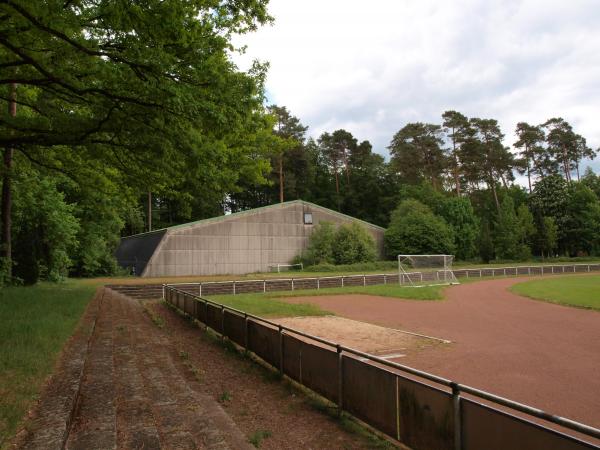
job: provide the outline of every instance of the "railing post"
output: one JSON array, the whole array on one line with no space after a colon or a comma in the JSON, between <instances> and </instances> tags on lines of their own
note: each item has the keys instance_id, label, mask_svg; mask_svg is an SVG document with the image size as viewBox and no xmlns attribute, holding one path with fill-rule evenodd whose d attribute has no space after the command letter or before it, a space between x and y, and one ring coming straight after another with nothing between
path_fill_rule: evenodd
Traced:
<instances>
[{"instance_id":1,"label":"railing post","mask_svg":"<svg viewBox=\"0 0 600 450\"><path fill-rule=\"evenodd\" d=\"M201 298L202 294L202 283L200 283L199 286L199 295Z\"/></svg>"},{"instance_id":2,"label":"railing post","mask_svg":"<svg viewBox=\"0 0 600 450\"><path fill-rule=\"evenodd\" d=\"M363 287L366 286L366 275L363 275Z\"/></svg>"},{"instance_id":3,"label":"railing post","mask_svg":"<svg viewBox=\"0 0 600 450\"><path fill-rule=\"evenodd\" d=\"M233 284L233 295L236 295L236 282L234 279Z\"/></svg>"},{"instance_id":4,"label":"railing post","mask_svg":"<svg viewBox=\"0 0 600 450\"><path fill-rule=\"evenodd\" d=\"M294 291L294 278L292 278L291 283L291 290Z\"/></svg>"},{"instance_id":5,"label":"railing post","mask_svg":"<svg viewBox=\"0 0 600 450\"><path fill-rule=\"evenodd\" d=\"M208 328L208 301L205 301L205 323L204 321L205 327L205 332Z\"/></svg>"},{"instance_id":6,"label":"railing post","mask_svg":"<svg viewBox=\"0 0 600 450\"><path fill-rule=\"evenodd\" d=\"M319 291L320 287L320 278L317 278L317 288Z\"/></svg>"},{"instance_id":7,"label":"railing post","mask_svg":"<svg viewBox=\"0 0 600 450\"><path fill-rule=\"evenodd\" d=\"M221 339L223 340L225 336L225 306L223 305L221 305Z\"/></svg>"},{"instance_id":8,"label":"railing post","mask_svg":"<svg viewBox=\"0 0 600 450\"><path fill-rule=\"evenodd\" d=\"M282 325L278 325L279 337L279 347L280 359L279 370L282 377L284 374L284 364L283 343L283 334Z\"/></svg>"},{"instance_id":9,"label":"railing post","mask_svg":"<svg viewBox=\"0 0 600 450\"><path fill-rule=\"evenodd\" d=\"M266 280L263 280L263 293L266 293Z\"/></svg>"},{"instance_id":10,"label":"railing post","mask_svg":"<svg viewBox=\"0 0 600 450\"><path fill-rule=\"evenodd\" d=\"M344 286L344 276L341 276L341 284L343 288Z\"/></svg>"},{"instance_id":11,"label":"railing post","mask_svg":"<svg viewBox=\"0 0 600 450\"><path fill-rule=\"evenodd\" d=\"M387 276L388 275L384 274L384 285L388 284L387 283Z\"/></svg>"},{"instance_id":12,"label":"railing post","mask_svg":"<svg viewBox=\"0 0 600 450\"><path fill-rule=\"evenodd\" d=\"M163 284L162 287L162 300L165 301L166 301L165 292L165 284ZM589 269L589 266L588 267Z\"/></svg>"},{"instance_id":13,"label":"railing post","mask_svg":"<svg viewBox=\"0 0 600 450\"><path fill-rule=\"evenodd\" d=\"M249 321L247 313L245 311L244 315L245 323L244 345L244 347L247 352L248 350L248 334L249 336L248 329L248 321Z\"/></svg>"},{"instance_id":14,"label":"railing post","mask_svg":"<svg viewBox=\"0 0 600 450\"><path fill-rule=\"evenodd\" d=\"M461 402L460 391L456 383L451 383L452 393L453 412L454 424L454 450L462 450L462 435L461 412Z\"/></svg>"},{"instance_id":15,"label":"railing post","mask_svg":"<svg viewBox=\"0 0 600 450\"><path fill-rule=\"evenodd\" d=\"M342 349L340 344L336 344L336 349L338 357L338 415L341 415L343 410L343 362Z\"/></svg>"}]
</instances>

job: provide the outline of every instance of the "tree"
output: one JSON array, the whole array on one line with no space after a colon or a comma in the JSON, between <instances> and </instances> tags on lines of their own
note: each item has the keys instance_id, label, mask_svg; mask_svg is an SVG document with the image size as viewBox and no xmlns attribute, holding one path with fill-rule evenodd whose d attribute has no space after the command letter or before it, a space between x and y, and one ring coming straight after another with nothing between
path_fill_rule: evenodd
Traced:
<instances>
[{"instance_id":1,"label":"tree","mask_svg":"<svg viewBox=\"0 0 600 450\"><path fill-rule=\"evenodd\" d=\"M390 224L384 236L386 252L389 257L394 257L399 254L454 254L455 250L453 231L441 217L435 216L427 206L415 200L404 200L392 214Z\"/></svg>"},{"instance_id":2,"label":"tree","mask_svg":"<svg viewBox=\"0 0 600 450\"><path fill-rule=\"evenodd\" d=\"M291 115L285 106L281 107L275 105L268 107L268 112L276 118L274 130L276 136L280 138L277 143L274 153L276 156L277 164L272 164L273 167L278 167L279 201L284 202L284 181L286 178L284 175L284 161L291 150L298 149L302 152L302 148L305 137L305 133L308 128L302 125L297 117ZM288 167L296 167L293 165L289 166L285 165L286 169L289 171Z\"/></svg>"},{"instance_id":3,"label":"tree","mask_svg":"<svg viewBox=\"0 0 600 450\"><path fill-rule=\"evenodd\" d=\"M363 262L370 262L376 259L377 253L374 240L370 233L362 226L356 222L348 224L343 224L339 226L335 234L333 245L333 255L335 264L351 264Z\"/></svg>"},{"instance_id":4,"label":"tree","mask_svg":"<svg viewBox=\"0 0 600 450\"><path fill-rule=\"evenodd\" d=\"M552 118L545 122L542 126L547 130L546 135L546 140L548 147L548 151L555 159L561 167L565 178L570 184L572 164L577 157L577 137L570 124L561 118Z\"/></svg>"},{"instance_id":5,"label":"tree","mask_svg":"<svg viewBox=\"0 0 600 450\"><path fill-rule=\"evenodd\" d=\"M148 182L169 184L190 167L202 162L204 178L225 179L229 185L240 177L239 169L262 172L261 158L254 158L255 148L247 144L268 125L261 119L265 66L257 65L248 73L239 72L230 60L231 36L249 31L270 20L266 10L266 0L206 2L149 1L141 8L135 3L104 0L92 2L72 2L11 0L0 4L2 19L0 26L0 57L3 70L0 99L12 105L19 105L19 113L0 117L0 146L5 147L3 179L3 245L5 254L10 253L10 178L21 169L11 164L13 151L41 167L50 167L60 172L72 173L80 169L70 165L74 155L85 161L97 161L120 172L121 176L144 192L154 189Z\"/></svg>"},{"instance_id":6,"label":"tree","mask_svg":"<svg viewBox=\"0 0 600 450\"><path fill-rule=\"evenodd\" d=\"M513 146L521 150L519 154L521 158L518 162L522 164L516 167L520 174L527 173L529 193L532 192L531 176L533 171L543 177L544 175L543 171L539 166L537 158L544 151L542 144L545 139L544 133L540 126L532 126L525 122L519 122L516 127L516 132L518 139Z\"/></svg>"},{"instance_id":7,"label":"tree","mask_svg":"<svg viewBox=\"0 0 600 450\"><path fill-rule=\"evenodd\" d=\"M443 142L441 138L441 127L438 125L419 123L409 123L395 134L388 148L391 155L391 163L405 180L413 184L419 183L424 179L429 181L436 190L441 188L440 178L447 164L447 159L441 146Z\"/></svg>"},{"instance_id":8,"label":"tree","mask_svg":"<svg viewBox=\"0 0 600 450\"><path fill-rule=\"evenodd\" d=\"M445 131L450 139L452 146L451 153L451 157L449 161L449 165L454 179L454 183L457 196L461 196L461 164L459 156L462 144L466 141L469 135L469 122L467 117L456 111L446 111L442 114L444 131Z\"/></svg>"},{"instance_id":9,"label":"tree","mask_svg":"<svg viewBox=\"0 0 600 450\"><path fill-rule=\"evenodd\" d=\"M341 204L341 195L339 173L342 168L345 173L347 186L350 186L350 171L348 163L349 156L355 149L357 145L356 139L346 130L340 129L335 131L331 134L327 133L323 133L319 138L318 142L325 162L334 176L339 211Z\"/></svg>"},{"instance_id":10,"label":"tree","mask_svg":"<svg viewBox=\"0 0 600 450\"><path fill-rule=\"evenodd\" d=\"M520 255L522 237L523 233L520 224L519 219L515 213L514 204L511 197L506 196L503 201L496 217L496 221L494 225L494 237L495 253L498 258L503 259L517 259Z\"/></svg>"},{"instance_id":11,"label":"tree","mask_svg":"<svg viewBox=\"0 0 600 450\"><path fill-rule=\"evenodd\" d=\"M497 179L502 180L504 186L508 187L508 181L512 181L514 177L512 170L514 163L512 155L502 143L504 137L496 120L473 118L470 121L472 133L463 147L461 158L469 168L470 179L475 183L485 182L492 193L497 210L501 209L497 191Z\"/></svg>"},{"instance_id":12,"label":"tree","mask_svg":"<svg viewBox=\"0 0 600 450\"><path fill-rule=\"evenodd\" d=\"M483 218L480 229L479 242L479 253L481 258L484 263L489 263L494 257L494 244L488 220Z\"/></svg>"},{"instance_id":13,"label":"tree","mask_svg":"<svg viewBox=\"0 0 600 450\"><path fill-rule=\"evenodd\" d=\"M451 227L453 231L455 250L457 259L466 260L474 257L476 253L476 249L477 239L479 235L479 221L468 198L451 197L444 200L438 207L436 211L446 222Z\"/></svg>"}]
</instances>

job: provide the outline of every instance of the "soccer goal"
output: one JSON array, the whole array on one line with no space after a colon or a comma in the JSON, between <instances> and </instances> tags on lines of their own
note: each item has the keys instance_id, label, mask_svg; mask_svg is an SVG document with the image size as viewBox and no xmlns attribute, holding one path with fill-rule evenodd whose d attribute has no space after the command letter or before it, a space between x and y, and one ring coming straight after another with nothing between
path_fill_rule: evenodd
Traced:
<instances>
[{"instance_id":1,"label":"soccer goal","mask_svg":"<svg viewBox=\"0 0 600 450\"><path fill-rule=\"evenodd\" d=\"M294 271L303 270L303 263L299 263L297 264L273 264L269 265L269 269L271 272L275 272L279 273L287 271Z\"/></svg>"},{"instance_id":2,"label":"soccer goal","mask_svg":"<svg viewBox=\"0 0 600 450\"><path fill-rule=\"evenodd\" d=\"M398 255L399 276L398 280L401 285L414 286L460 284L452 271L453 255Z\"/></svg>"}]
</instances>

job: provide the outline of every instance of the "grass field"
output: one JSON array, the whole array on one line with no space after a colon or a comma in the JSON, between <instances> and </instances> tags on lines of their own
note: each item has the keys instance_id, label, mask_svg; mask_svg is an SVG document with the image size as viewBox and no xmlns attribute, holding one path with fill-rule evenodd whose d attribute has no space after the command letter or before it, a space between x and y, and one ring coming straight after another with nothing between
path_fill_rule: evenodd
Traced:
<instances>
[{"instance_id":1,"label":"grass field","mask_svg":"<svg viewBox=\"0 0 600 450\"><path fill-rule=\"evenodd\" d=\"M331 314L321 309L317 306L309 303L297 304L292 304L279 300L285 297L302 297L311 296L359 294L374 295L399 298L400 299L429 300L438 300L443 298L443 286L430 286L419 288L414 288L391 285L375 285L377 286L357 287L329 288L317 290L313 289L294 291L244 294L230 295L219 295L207 297L214 301L246 312L264 317L316 316Z\"/></svg>"},{"instance_id":2,"label":"grass field","mask_svg":"<svg viewBox=\"0 0 600 450\"><path fill-rule=\"evenodd\" d=\"M535 299L547 301L560 304L593 309L600 310L600 275L591 275L581 276L574 275L570 276L564 276L547 278L519 283L511 287L512 292Z\"/></svg>"},{"instance_id":3,"label":"grass field","mask_svg":"<svg viewBox=\"0 0 600 450\"><path fill-rule=\"evenodd\" d=\"M14 434L22 418L37 397L45 380L51 373L63 345L72 334L88 302L92 297L96 286L71 281L59 284L43 283L30 287L12 287L0 289L0 448L5 448L9 440Z\"/></svg>"}]
</instances>

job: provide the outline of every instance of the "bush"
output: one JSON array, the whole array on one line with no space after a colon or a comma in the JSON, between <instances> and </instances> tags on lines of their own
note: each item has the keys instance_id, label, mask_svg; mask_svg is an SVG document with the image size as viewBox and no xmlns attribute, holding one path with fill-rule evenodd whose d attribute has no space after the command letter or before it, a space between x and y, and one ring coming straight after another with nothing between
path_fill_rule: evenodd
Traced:
<instances>
[{"instance_id":1,"label":"bush","mask_svg":"<svg viewBox=\"0 0 600 450\"><path fill-rule=\"evenodd\" d=\"M316 227L310 237L308 247L301 259L303 263L307 266L334 264L350 264L375 261L377 254L375 243L373 238L366 229L357 223L344 224L335 229L334 225L328 222L320 222Z\"/></svg>"},{"instance_id":2,"label":"bush","mask_svg":"<svg viewBox=\"0 0 600 450\"><path fill-rule=\"evenodd\" d=\"M384 234L386 250L389 257L394 257L399 254L453 254L455 250L453 231L443 218L433 214L429 207L415 200L410 199L402 202L392 215L389 227Z\"/></svg>"},{"instance_id":3,"label":"bush","mask_svg":"<svg viewBox=\"0 0 600 450\"><path fill-rule=\"evenodd\" d=\"M364 262L370 262L375 261L377 254L374 239L359 223L354 222L349 224L344 224L339 227L335 234L333 249L333 255L335 264L350 264Z\"/></svg>"},{"instance_id":4,"label":"bush","mask_svg":"<svg viewBox=\"0 0 600 450\"><path fill-rule=\"evenodd\" d=\"M310 236L309 240L308 247L302 258L302 262L306 265L329 263L333 263L333 245L335 237L335 229L333 224L322 220L315 228Z\"/></svg>"},{"instance_id":5,"label":"bush","mask_svg":"<svg viewBox=\"0 0 600 450\"><path fill-rule=\"evenodd\" d=\"M305 272L363 272L380 270L378 271L394 271L398 269L398 265L397 261L375 261L371 262L366 262L342 265L326 264L307 266L304 269Z\"/></svg>"}]
</instances>

